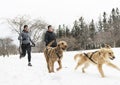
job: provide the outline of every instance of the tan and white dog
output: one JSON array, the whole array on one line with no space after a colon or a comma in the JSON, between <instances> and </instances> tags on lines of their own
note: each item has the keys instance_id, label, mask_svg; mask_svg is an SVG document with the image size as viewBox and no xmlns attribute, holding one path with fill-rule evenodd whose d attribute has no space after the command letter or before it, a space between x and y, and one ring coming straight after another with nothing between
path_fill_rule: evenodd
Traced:
<instances>
[{"instance_id":1,"label":"tan and white dog","mask_svg":"<svg viewBox=\"0 0 120 85\"><path fill-rule=\"evenodd\" d=\"M119 68L115 65L110 62L110 60L116 59L115 58L114 54L110 46L109 45L105 45L105 47L100 49L100 50L93 52L84 53L76 54L74 57L75 60L79 58L78 63L77 61L77 66L75 68L76 70L79 66L84 65L83 69L82 67L82 72L85 73L85 69L89 66L90 63L92 63L96 65L101 75L101 77L105 77L104 73L102 68L103 64L107 64L107 65L116 69L120 71L120 68Z\"/></svg>"}]
</instances>

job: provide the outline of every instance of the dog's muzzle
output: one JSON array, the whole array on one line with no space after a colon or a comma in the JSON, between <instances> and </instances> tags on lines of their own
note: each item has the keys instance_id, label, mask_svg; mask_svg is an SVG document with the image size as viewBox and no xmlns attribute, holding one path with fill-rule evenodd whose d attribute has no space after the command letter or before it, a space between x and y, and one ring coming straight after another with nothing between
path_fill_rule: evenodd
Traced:
<instances>
[{"instance_id":1,"label":"dog's muzzle","mask_svg":"<svg viewBox=\"0 0 120 85\"><path fill-rule=\"evenodd\" d=\"M65 50L65 48L62 48L62 50Z\"/></svg>"},{"instance_id":2,"label":"dog's muzzle","mask_svg":"<svg viewBox=\"0 0 120 85\"><path fill-rule=\"evenodd\" d=\"M114 56L109 59L113 60L115 59L115 56Z\"/></svg>"},{"instance_id":3,"label":"dog's muzzle","mask_svg":"<svg viewBox=\"0 0 120 85\"><path fill-rule=\"evenodd\" d=\"M67 46L66 46L62 48L62 50L66 50L67 48Z\"/></svg>"}]
</instances>

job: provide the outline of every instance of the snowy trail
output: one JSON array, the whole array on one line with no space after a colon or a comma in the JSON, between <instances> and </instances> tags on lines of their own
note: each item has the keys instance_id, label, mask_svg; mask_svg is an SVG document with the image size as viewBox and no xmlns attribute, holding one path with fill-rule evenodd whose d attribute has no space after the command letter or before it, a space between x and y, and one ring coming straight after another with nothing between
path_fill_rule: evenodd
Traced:
<instances>
[{"instance_id":1,"label":"snowy trail","mask_svg":"<svg viewBox=\"0 0 120 85\"><path fill-rule=\"evenodd\" d=\"M91 65L87 70L86 68L86 72L84 75L81 71L81 68L77 69L79 70L74 71L74 66L75 68L76 63L73 58L73 56L77 53L79 53L79 51L76 51L72 52L65 52L64 55L63 62L62 60L63 65L63 69L57 72L49 74L47 71L46 62L43 53L33 53L32 56L32 61L33 67L28 67L27 64L27 57L24 58L20 60L18 56L18 55L2 58L4 57L0 56L0 85L120 85L120 72L116 70L106 66L107 65L103 66L103 69L106 76L105 78L101 78L99 73L96 67L97 66ZM115 60L111 61L112 62L116 65L120 67L120 48L115 48L112 50L114 50L116 58ZM56 62L55 64L55 68L58 66Z\"/></svg>"}]
</instances>

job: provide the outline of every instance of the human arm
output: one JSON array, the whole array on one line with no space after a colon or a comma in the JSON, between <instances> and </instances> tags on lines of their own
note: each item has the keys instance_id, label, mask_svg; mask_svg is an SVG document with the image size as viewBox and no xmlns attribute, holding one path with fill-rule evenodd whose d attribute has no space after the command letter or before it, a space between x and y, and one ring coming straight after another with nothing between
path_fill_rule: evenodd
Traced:
<instances>
[{"instance_id":1,"label":"human arm","mask_svg":"<svg viewBox=\"0 0 120 85\"><path fill-rule=\"evenodd\" d=\"M22 40L22 33L20 33L18 37L18 40Z\"/></svg>"},{"instance_id":2,"label":"human arm","mask_svg":"<svg viewBox=\"0 0 120 85\"><path fill-rule=\"evenodd\" d=\"M33 39L32 41L30 37L29 37L31 44L32 42L32 47L35 47L35 42L34 44Z\"/></svg>"},{"instance_id":3,"label":"human arm","mask_svg":"<svg viewBox=\"0 0 120 85\"><path fill-rule=\"evenodd\" d=\"M46 32L45 35L44 40L47 44L48 42L48 33Z\"/></svg>"}]
</instances>

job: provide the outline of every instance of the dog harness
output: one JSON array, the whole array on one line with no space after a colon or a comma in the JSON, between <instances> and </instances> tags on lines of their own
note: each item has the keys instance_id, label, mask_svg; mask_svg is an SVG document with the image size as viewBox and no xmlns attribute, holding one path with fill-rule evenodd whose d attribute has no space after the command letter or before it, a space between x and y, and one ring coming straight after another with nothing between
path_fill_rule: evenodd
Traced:
<instances>
[{"instance_id":1,"label":"dog harness","mask_svg":"<svg viewBox=\"0 0 120 85\"><path fill-rule=\"evenodd\" d=\"M56 53L57 57L60 59L62 56L59 55L59 53Z\"/></svg>"},{"instance_id":2,"label":"dog harness","mask_svg":"<svg viewBox=\"0 0 120 85\"><path fill-rule=\"evenodd\" d=\"M59 52L56 49L55 52L58 58L60 59L62 57L62 55L59 55ZM46 53L48 57L51 54L51 49L50 52L48 53L48 48L46 48ZM52 49L52 48L51 48Z\"/></svg>"},{"instance_id":3,"label":"dog harness","mask_svg":"<svg viewBox=\"0 0 120 85\"><path fill-rule=\"evenodd\" d=\"M59 59L63 56L58 54L60 53L56 50L56 54Z\"/></svg>"},{"instance_id":4,"label":"dog harness","mask_svg":"<svg viewBox=\"0 0 120 85\"><path fill-rule=\"evenodd\" d=\"M84 53L85 56L94 63L97 64L92 58L95 53L99 51L94 51L96 52L93 52L90 56L89 58L88 54Z\"/></svg>"}]
</instances>

